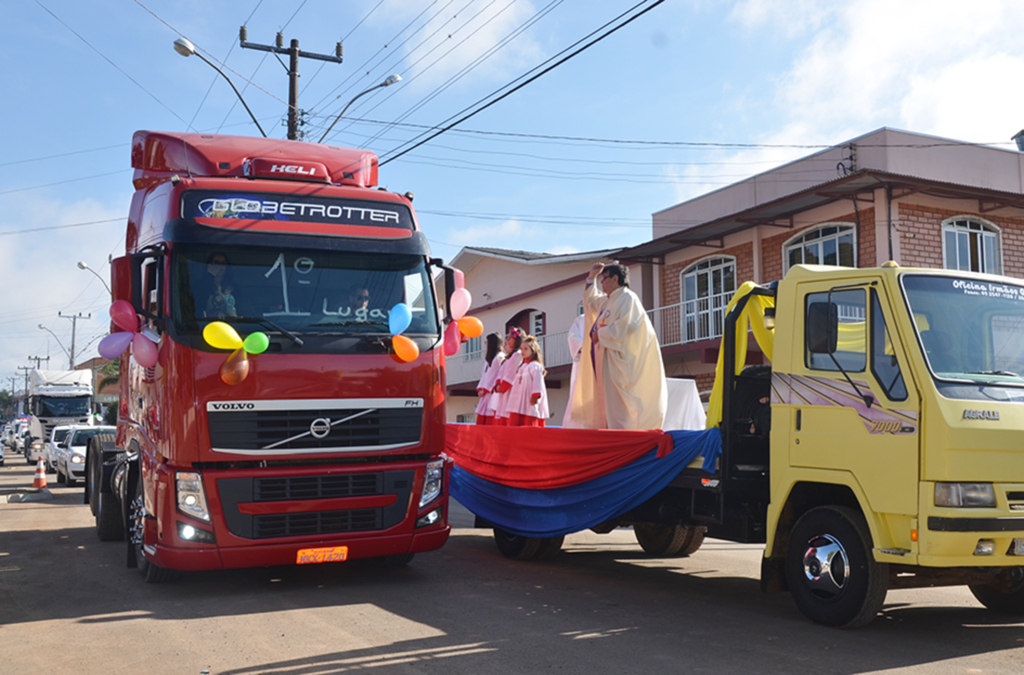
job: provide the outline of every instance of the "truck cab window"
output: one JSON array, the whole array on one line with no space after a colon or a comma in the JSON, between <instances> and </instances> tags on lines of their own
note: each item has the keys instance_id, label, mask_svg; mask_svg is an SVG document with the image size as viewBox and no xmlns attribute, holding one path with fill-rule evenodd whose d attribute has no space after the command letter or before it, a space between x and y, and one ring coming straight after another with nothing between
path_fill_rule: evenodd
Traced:
<instances>
[{"instance_id":1,"label":"truck cab window","mask_svg":"<svg viewBox=\"0 0 1024 675\"><path fill-rule=\"evenodd\" d=\"M871 315L872 349L871 367L876 380L889 399L895 401L901 401L907 399L907 392L901 370L885 320L876 291L872 290L872 311Z\"/></svg>"},{"instance_id":2,"label":"truck cab window","mask_svg":"<svg viewBox=\"0 0 1024 675\"><path fill-rule=\"evenodd\" d=\"M838 317L838 332L834 356L843 369L849 372L863 372L866 368L867 354L866 294L863 288L831 292L831 303L836 306ZM829 354L813 353L805 346L805 362L807 367L814 370L840 371ZM805 301L805 321L812 305L828 303L830 293L826 292L807 294Z\"/></svg>"}]
</instances>

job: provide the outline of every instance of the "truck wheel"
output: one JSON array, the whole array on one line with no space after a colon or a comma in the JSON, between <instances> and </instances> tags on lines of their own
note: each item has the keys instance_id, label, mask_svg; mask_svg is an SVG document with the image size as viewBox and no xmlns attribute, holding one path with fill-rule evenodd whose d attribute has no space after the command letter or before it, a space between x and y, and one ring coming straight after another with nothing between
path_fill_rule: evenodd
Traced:
<instances>
[{"instance_id":1,"label":"truck wheel","mask_svg":"<svg viewBox=\"0 0 1024 675\"><path fill-rule=\"evenodd\" d=\"M831 506L812 509L801 517L792 530L786 560L786 573L788 584L798 608L812 621L826 626L851 628L865 625L874 619L884 603L888 585L888 564L876 562L873 557L870 533L862 514L848 507Z\"/></svg>"},{"instance_id":2,"label":"truck wheel","mask_svg":"<svg viewBox=\"0 0 1024 675\"><path fill-rule=\"evenodd\" d=\"M559 553L564 542L564 536L540 539L540 544L534 559L545 559L553 557Z\"/></svg>"},{"instance_id":3,"label":"truck wheel","mask_svg":"<svg viewBox=\"0 0 1024 675\"><path fill-rule=\"evenodd\" d=\"M998 613L1017 616L1024 615L1024 581L1011 585L999 584L970 585L969 589L978 601L988 609Z\"/></svg>"},{"instance_id":4,"label":"truck wheel","mask_svg":"<svg viewBox=\"0 0 1024 675\"><path fill-rule=\"evenodd\" d=\"M494 527L493 533L497 549L507 558L519 560L528 560L534 558L537 554L543 539L515 535Z\"/></svg>"},{"instance_id":5,"label":"truck wheel","mask_svg":"<svg viewBox=\"0 0 1024 675\"><path fill-rule=\"evenodd\" d=\"M160 567L149 561L145 555L144 546L145 511L143 495L143 483L141 475L135 478L136 485L135 496L130 505L129 512L129 522L131 541L134 551L138 570L147 583L161 583L173 580L177 575L176 571Z\"/></svg>"},{"instance_id":6,"label":"truck wheel","mask_svg":"<svg viewBox=\"0 0 1024 675\"><path fill-rule=\"evenodd\" d=\"M102 541L122 541L124 537L124 526L120 510L113 494L100 492L96 495L97 507L95 518L96 527L98 538Z\"/></svg>"},{"instance_id":7,"label":"truck wheel","mask_svg":"<svg viewBox=\"0 0 1024 675\"><path fill-rule=\"evenodd\" d=\"M679 524L669 525L650 523L639 523L634 525L634 534L639 544L647 554L660 557L687 556L697 551L703 542L706 528Z\"/></svg>"}]
</instances>

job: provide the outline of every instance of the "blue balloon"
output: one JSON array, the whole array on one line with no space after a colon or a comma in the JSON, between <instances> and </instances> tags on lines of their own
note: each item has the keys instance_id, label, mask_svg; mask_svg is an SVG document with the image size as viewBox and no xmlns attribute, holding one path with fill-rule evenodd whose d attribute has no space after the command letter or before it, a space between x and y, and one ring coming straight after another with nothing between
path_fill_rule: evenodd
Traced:
<instances>
[{"instance_id":1,"label":"blue balloon","mask_svg":"<svg viewBox=\"0 0 1024 675\"><path fill-rule=\"evenodd\" d=\"M390 310L389 317L389 328L392 335L399 335L405 331L411 323L412 319L412 314L410 308L404 303L398 303Z\"/></svg>"}]
</instances>

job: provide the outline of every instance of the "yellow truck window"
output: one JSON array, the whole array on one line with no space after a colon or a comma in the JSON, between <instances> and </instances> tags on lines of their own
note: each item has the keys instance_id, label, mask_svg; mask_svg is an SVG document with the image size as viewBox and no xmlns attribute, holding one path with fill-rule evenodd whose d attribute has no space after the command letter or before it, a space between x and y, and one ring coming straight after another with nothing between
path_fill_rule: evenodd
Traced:
<instances>
[{"instance_id":1,"label":"yellow truck window","mask_svg":"<svg viewBox=\"0 0 1024 675\"><path fill-rule=\"evenodd\" d=\"M872 338L871 348L872 352L872 371L878 383L890 400L897 401L906 400L907 392L898 360L894 352L891 339L876 291L872 290L871 326Z\"/></svg>"},{"instance_id":2,"label":"yellow truck window","mask_svg":"<svg viewBox=\"0 0 1024 675\"><path fill-rule=\"evenodd\" d=\"M862 289L851 289L831 292L810 293L806 296L805 319L811 310L812 305L827 305L830 300L838 319L836 342L836 351L832 354L812 353L805 347L805 362L808 368L817 370L834 371L840 370L836 362L849 372L862 372L866 370L867 358L866 292Z\"/></svg>"}]
</instances>

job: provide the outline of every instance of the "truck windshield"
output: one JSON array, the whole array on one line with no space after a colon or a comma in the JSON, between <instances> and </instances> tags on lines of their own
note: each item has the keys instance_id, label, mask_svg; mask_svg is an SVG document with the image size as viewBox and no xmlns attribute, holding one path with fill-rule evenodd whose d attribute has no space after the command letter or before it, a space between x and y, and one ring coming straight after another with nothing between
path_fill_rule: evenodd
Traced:
<instances>
[{"instance_id":1,"label":"truck windshield","mask_svg":"<svg viewBox=\"0 0 1024 675\"><path fill-rule=\"evenodd\" d=\"M1014 284L944 276L904 275L902 281L922 347L933 375L938 379L989 385L1024 386L1024 287Z\"/></svg>"},{"instance_id":2,"label":"truck windshield","mask_svg":"<svg viewBox=\"0 0 1024 675\"><path fill-rule=\"evenodd\" d=\"M40 417L57 417L80 416L89 414L90 410L90 396L70 397L53 397L41 396L38 401L36 414Z\"/></svg>"},{"instance_id":3,"label":"truck windshield","mask_svg":"<svg viewBox=\"0 0 1024 675\"><path fill-rule=\"evenodd\" d=\"M270 323L293 333L356 334L389 334L389 313L397 303L405 303L411 309L412 321L405 334L438 335L439 330L432 285L425 258L421 256L244 247L217 247L180 244L174 247L173 318L178 331L185 333L199 331L211 321Z\"/></svg>"}]
</instances>

